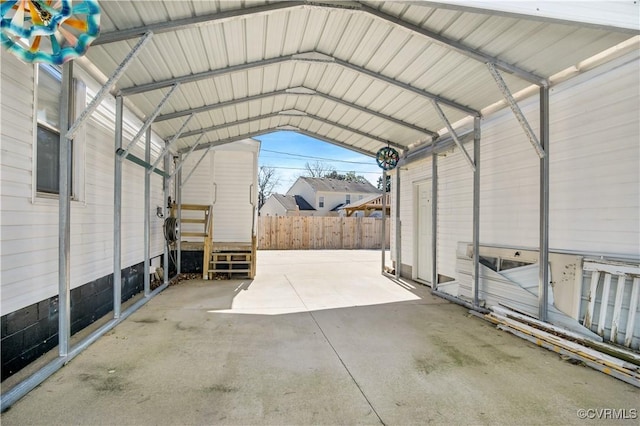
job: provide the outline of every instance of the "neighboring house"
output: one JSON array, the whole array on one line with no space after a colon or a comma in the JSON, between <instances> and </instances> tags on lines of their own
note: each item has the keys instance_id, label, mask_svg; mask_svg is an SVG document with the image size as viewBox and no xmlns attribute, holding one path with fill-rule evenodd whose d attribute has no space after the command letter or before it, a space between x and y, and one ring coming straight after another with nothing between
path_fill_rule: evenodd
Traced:
<instances>
[{"instance_id":1,"label":"neighboring house","mask_svg":"<svg viewBox=\"0 0 640 426\"><path fill-rule=\"evenodd\" d=\"M297 195L272 194L265 202L260 211L260 216L314 216L315 209L301 196Z\"/></svg>"},{"instance_id":2,"label":"neighboring house","mask_svg":"<svg viewBox=\"0 0 640 426\"><path fill-rule=\"evenodd\" d=\"M316 209L314 215L321 216L338 216L338 209L343 206L380 193L380 191L368 182L353 182L328 178L299 177L289 190L286 195L299 195Z\"/></svg>"}]
</instances>

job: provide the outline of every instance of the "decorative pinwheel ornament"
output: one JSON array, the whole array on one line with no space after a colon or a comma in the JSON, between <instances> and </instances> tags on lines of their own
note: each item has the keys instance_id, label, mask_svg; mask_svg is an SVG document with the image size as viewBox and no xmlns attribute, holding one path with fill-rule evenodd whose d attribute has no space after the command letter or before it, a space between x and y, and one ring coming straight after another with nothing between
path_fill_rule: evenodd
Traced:
<instances>
[{"instance_id":1,"label":"decorative pinwheel ornament","mask_svg":"<svg viewBox=\"0 0 640 426\"><path fill-rule=\"evenodd\" d=\"M398 152L394 149L390 147L385 147L380 149L377 153L376 158L377 163L379 167L386 171L394 169L397 165L400 157Z\"/></svg>"},{"instance_id":2,"label":"decorative pinwheel ornament","mask_svg":"<svg viewBox=\"0 0 640 426\"><path fill-rule=\"evenodd\" d=\"M58 65L83 55L99 34L100 8L96 0L86 0L73 2L69 0L2 0L0 4L0 36L2 45L9 51L26 62L44 62Z\"/></svg>"}]
</instances>

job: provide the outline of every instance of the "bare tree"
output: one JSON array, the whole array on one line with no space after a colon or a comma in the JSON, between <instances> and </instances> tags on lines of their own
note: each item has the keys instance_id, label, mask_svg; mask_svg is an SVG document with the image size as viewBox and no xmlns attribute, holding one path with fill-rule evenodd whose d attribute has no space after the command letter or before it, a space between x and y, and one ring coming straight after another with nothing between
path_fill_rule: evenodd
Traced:
<instances>
[{"instance_id":1,"label":"bare tree","mask_svg":"<svg viewBox=\"0 0 640 426\"><path fill-rule=\"evenodd\" d=\"M317 178L322 177L332 172L335 172L335 169L329 164L322 162L316 160L314 163L305 162L305 171L304 175Z\"/></svg>"},{"instance_id":2,"label":"bare tree","mask_svg":"<svg viewBox=\"0 0 640 426\"><path fill-rule=\"evenodd\" d=\"M280 178L277 174L275 169L271 167L265 166L260 166L258 176L258 209L260 209L264 204L267 198L272 194L275 187L279 184Z\"/></svg>"}]
</instances>

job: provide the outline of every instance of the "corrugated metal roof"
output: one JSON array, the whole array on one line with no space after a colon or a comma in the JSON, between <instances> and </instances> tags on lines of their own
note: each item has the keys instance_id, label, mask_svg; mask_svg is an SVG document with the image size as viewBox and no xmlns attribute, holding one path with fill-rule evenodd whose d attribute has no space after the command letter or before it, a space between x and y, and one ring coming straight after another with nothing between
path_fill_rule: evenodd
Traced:
<instances>
[{"instance_id":1,"label":"corrugated metal roof","mask_svg":"<svg viewBox=\"0 0 640 426\"><path fill-rule=\"evenodd\" d=\"M146 116L150 116L173 83L183 82L162 109L160 118L153 126L154 131L167 141L176 134L194 108L198 109L173 148L184 151L197 141L203 146L288 128L372 155L388 144L401 148L432 139L435 132L443 133L444 126L433 107L432 98L436 98L452 123L503 99L484 62L496 60L512 93L530 86L536 78L543 80L634 36L629 31L480 11L452 6L435 7L433 3L375 2L328 3L241 1L101 1L101 35L86 55L103 75L110 76L143 33L153 30L153 37L117 83L117 89ZM284 93L295 88L305 88L308 94ZM278 113L293 110L306 116L282 115ZM306 52L322 54L313 56L294 56ZM148 86L154 83L162 84L161 89Z\"/></svg>"}]
</instances>

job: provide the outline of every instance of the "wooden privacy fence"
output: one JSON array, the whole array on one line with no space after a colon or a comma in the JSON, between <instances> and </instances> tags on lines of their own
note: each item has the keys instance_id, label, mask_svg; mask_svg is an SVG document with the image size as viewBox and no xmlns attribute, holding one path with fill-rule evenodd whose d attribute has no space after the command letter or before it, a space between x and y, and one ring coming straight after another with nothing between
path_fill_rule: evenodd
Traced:
<instances>
[{"instance_id":1,"label":"wooden privacy fence","mask_svg":"<svg viewBox=\"0 0 640 426\"><path fill-rule=\"evenodd\" d=\"M372 249L381 248L382 234L382 219L378 218L362 217L288 217L261 216L258 219L258 249L266 250L271 249L287 250L324 249ZM388 249L390 240L389 231L390 220L386 219L386 246Z\"/></svg>"}]
</instances>

